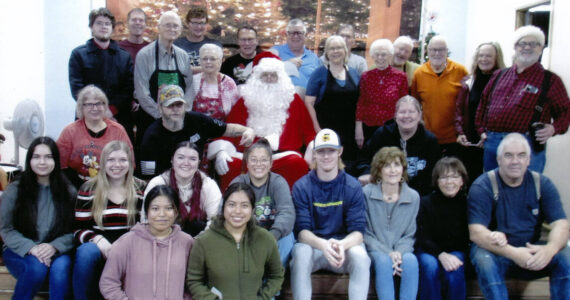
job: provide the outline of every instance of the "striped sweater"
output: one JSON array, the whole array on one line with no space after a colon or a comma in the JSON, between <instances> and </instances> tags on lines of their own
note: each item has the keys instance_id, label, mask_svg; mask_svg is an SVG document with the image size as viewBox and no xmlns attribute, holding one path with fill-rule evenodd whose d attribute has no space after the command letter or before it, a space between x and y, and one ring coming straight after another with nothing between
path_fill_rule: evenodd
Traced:
<instances>
[{"instance_id":1,"label":"striped sweater","mask_svg":"<svg viewBox=\"0 0 570 300\"><path fill-rule=\"evenodd\" d=\"M129 231L131 227L128 223L128 216L126 202L122 204L115 204L109 200L106 209L103 210L103 229L96 224L91 211L94 197L94 190L89 190L87 184L83 184L78 193L75 207L74 238L79 245L90 241L98 235L102 235L111 243L118 239L121 235ZM145 189L146 183L143 181L135 178L136 183L137 201L136 207L137 207L136 221L140 221L140 210L142 209L143 195Z\"/></svg>"}]
</instances>

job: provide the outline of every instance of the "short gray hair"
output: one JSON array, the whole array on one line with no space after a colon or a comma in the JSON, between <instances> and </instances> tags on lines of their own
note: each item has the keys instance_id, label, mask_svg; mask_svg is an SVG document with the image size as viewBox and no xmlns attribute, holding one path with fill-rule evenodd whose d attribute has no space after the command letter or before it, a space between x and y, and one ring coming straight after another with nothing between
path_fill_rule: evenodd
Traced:
<instances>
[{"instance_id":1,"label":"short gray hair","mask_svg":"<svg viewBox=\"0 0 570 300\"><path fill-rule=\"evenodd\" d=\"M375 40L371 45L369 51L371 56L381 48L386 48L391 55L395 54L394 53L394 48L392 42L388 39L377 39L379 40Z\"/></svg>"},{"instance_id":2,"label":"short gray hair","mask_svg":"<svg viewBox=\"0 0 570 300\"><path fill-rule=\"evenodd\" d=\"M207 51L212 51L218 60L223 58L223 50L218 45L211 43L206 43L200 47L199 52L200 57L202 57L203 53Z\"/></svg>"},{"instance_id":3,"label":"short gray hair","mask_svg":"<svg viewBox=\"0 0 570 300\"><path fill-rule=\"evenodd\" d=\"M178 22L181 26L182 22L180 16L176 13L172 11L166 11L168 12L164 12L160 17L158 21L158 25L162 25L162 23L165 17L170 16L175 17L178 21Z\"/></svg>"},{"instance_id":4,"label":"short gray hair","mask_svg":"<svg viewBox=\"0 0 570 300\"><path fill-rule=\"evenodd\" d=\"M395 45L398 44L404 44L410 46L413 50L414 44L414 43L412 39L408 36L399 36L394 42L393 44Z\"/></svg>"},{"instance_id":5,"label":"short gray hair","mask_svg":"<svg viewBox=\"0 0 570 300\"><path fill-rule=\"evenodd\" d=\"M428 44L428 48L430 44L431 45L432 42L441 41L445 43L446 48L448 48L447 40L445 36L441 35L436 35L431 38Z\"/></svg>"},{"instance_id":6,"label":"short gray hair","mask_svg":"<svg viewBox=\"0 0 570 300\"><path fill-rule=\"evenodd\" d=\"M340 35L340 32L344 30L350 30L352 33L353 38L355 35L354 27L352 25L348 24L341 24L338 29L336 33L338 35Z\"/></svg>"},{"instance_id":7,"label":"short gray hair","mask_svg":"<svg viewBox=\"0 0 570 300\"><path fill-rule=\"evenodd\" d=\"M301 19L295 18L296 19L291 19L288 23L286 28L287 32L291 27L296 26L302 26L303 28L303 32L306 33L307 31L306 25L304 23Z\"/></svg>"},{"instance_id":8,"label":"short gray hair","mask_svg":"<svg viewBox=\"0 0 570 300\"><path fill-rule=\"evenodd\" d=\"M517 142L522 144L525 149L526 153L531 156L531 149L528 141L526 137L520 133L516 132L513 133L510 133L505 136L501 141L498 146L497 151L497 157L500 157L504 155L504 148L508 145L510 145Z\"/></svg>"}]
</instances>

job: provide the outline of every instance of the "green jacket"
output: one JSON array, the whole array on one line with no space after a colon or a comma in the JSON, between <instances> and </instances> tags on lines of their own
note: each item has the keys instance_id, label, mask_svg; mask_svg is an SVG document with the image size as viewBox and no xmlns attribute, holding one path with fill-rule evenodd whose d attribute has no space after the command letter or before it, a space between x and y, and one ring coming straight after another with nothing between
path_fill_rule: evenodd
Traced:
<instances>
[{"instance_id":1,"label":"green jacket","mask_svg":"<svg viewBox=\"0 0 570 300\"><path fill-rule=\"evenodd\" d=\"M256 226L250 230L246 229L241 241L238 244L225 228L220 220L215 219L208 230L197 237L189 257L186 281L186 286L194 299L219 299L210 291L214 288L221 292L224 300L241 299L245 300L256 299L271 299L281 289L281 285L284 279L284 272L281 262L275 238L266 229Z\"/></svg>"}]
</instances>

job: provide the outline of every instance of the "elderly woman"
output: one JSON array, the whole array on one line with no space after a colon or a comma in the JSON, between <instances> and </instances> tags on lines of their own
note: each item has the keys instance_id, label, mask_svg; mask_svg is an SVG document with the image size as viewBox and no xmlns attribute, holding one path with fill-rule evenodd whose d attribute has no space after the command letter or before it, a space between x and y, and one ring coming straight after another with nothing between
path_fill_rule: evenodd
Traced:
<instances>
[{"instance_id":1,"label":"elderly woman","mask_svg":"<svg viewBox=\"0 0 570 300\"><path fill-rule=\"evenodd\" d=\"M480 100L482 92L489 81L494 71L505 67L502 51L500 45L496 42L485 42L478 46L473 57L471 74L462 79L462 88L456 99L456 104L455 127L458 134L457 141L460 145L464 146L460 153L461 158L467 169L469 174L470 182L465 182L465 184L469 184L479 176L483 170L483 142L480 137L475 128L475 116Z\"/></svg>"},{"instance_id":2,"label":"elderly woman","mask_svg":"<svg viewBox=\"0 0 570 300\"><path fill-rule=\"evenodd\" d=\"M323 128L329 128L335 131L339 136L344 149L342 156L344 162L348 162L356 160L357 148L354 135L355 115L359 92L358 86L360 77L358 71L347 66L348 58L350 53L343 38L334 34L326 40L325 47L325 65L320 67L314 71L309 80L307 87L305 99L305 103L312 119L315 131L318 132Z\"/></svg>"},{"instance_id":3,"label":"elderly woman","mask_svg":"<svg viewBox=\"0 0 570 300\"><path fill-rule=\"evenodd\" d=\"M388 122L377 130L370 139L363 150L363 160L359 167L367 174L374 154L380 149L387 146L394 146L400 148L406 156L408 167L409 185L423 196L430 193L432 189L431 184L431 172L435 164L440 157L440 149L435 136L424 128L424 126L420 123L422 116L421 106L417 100L411 96L403 96L396 104L396 112L393 120ZM370 175L363 175L358 178L364 185L370 181Z\"/></svg>"},{"instance_id":4,"label":"elderly woman","mask_svg":"<svg viewBox=\"0 0 570 300\"><path fill-rule=\"evenodd\" d=\"M223 121L229 113L232 106L236 103L239 98L239 93L236 85L232 78L219 72L221 67L223 55L223 51L218 45L207 43L202 46L199 51L200 60L200 64L202 68L202 72L194 75L192 87L196 96L194 101L192 110L198 112L202 113L216 119Z\"/></svg>"},{"instance_id":5,"label":"elderly woman","mask_svg":"<svg viewBox=\"0 0 570 300\"><path fill-rule=\"evenodd\" d=\"M373 262L376 276L375 281L376 292L379 299L395 299L394 276L400 276L400 299L416 299L418 284L418 263L416 257L413 253L414 239L416 228L416 218L419 208L420 199L418 193L407 185L407 164L405 154L396 147L385 147L376 153L372 163L371 182L362 189L366 199L366 213L367 227L364 239L366 247Z\"/></svg>"},{"instance_id":6,"label":"elderly woman","mask_svg":"<svg viewBox=\"0 0 570 300\"><path fill-rule=\"evenodd\" d=\"M131 149L133 148L125 129L120 124L109 118L111 115L108 105L108 99L101 89L93 85L88 85L79 92L76 105L76 113L78 120L66 126L61 133L57 141L60 152L61 167L68 177L77 188L83 183L96 176L100 168L100 160L101 152L104 146L111 141L116 140L125 142Z\"/></svg>"},{"instance_id":7,"label":"elderly woman","mask_svg":"<svg viewBox=\"0 0 570 300\"><path fill-rule=\"evenodd\" d=\"M466 290L464 268L465 257L469 241L467 218L467 207L466 192L467 172L460 160L454 157L445 157L438 161L434 167L432 179L435 191L421 199L419 214L417 218L416 249L420 270L420 299L466 299Z\"/></svg>"},{"instance_id":8,"label":"elderly woman","mask_svg":"<svg viewBox=\"0 0 570 300\"><path fill-rule=\"evenodd\" d=\"M376 129L394 116L396 101L402 97L408 94L408 83L405 73L390 66L394 53L394 49L392 43L387 39L381 39L373 42L370 48L370 56L373 58L376 68L363 73L360 82L360 93L357 105L356 114L356 121L355 136L357 144L361 149L364 144L372 135Z\"/></svg>"}]
</instances>

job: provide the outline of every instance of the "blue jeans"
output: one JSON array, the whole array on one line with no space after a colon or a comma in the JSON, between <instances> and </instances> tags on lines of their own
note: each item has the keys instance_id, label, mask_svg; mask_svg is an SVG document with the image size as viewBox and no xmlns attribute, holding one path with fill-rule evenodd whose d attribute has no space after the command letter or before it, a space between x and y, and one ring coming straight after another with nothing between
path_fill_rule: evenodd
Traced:
<instances>
[{"instance_id":1,"label":"blue jeans","mask_svg":"<svg viewBox=\"0 0 570 300\"><path fill-rule=\"evenodd\" d=\"M295 242L294 234L291 231L291 233L283 237L277 241L277 244L282 264L285 270L287 269L288 264Z\"/></svg>"},{"instance_id":2,"label":"blue jeans","mask_svg":"<svg viewBox=\"0 0 570 300\"><path fill-rule=\"evenodd\" d=\"M3 258L6 266L10 272L18 280L14 289L13 299L33 299L36 294L40 289L48 276L49 274L49 299L71 299L71 267L72 261L70 256L66 254L54 257L49 267L40 262L35 256L31 255L20 256L8 248L3 251Z\"/></svg>"},{"instance_id":3,"label":"blue jeans","mask_svg":"<svg viewBox=\"0 0 570 300\"><path fill-rule=\"evenodd\" d=\"M291 287L293 294L295 300L309 300L312 296L311 273L318 270L325 269L337 273L349 273L349 284L348 293L351 300L367 299L370 277L370 259L367 254L363 244L354 246L345 251L345 263L339 268L335 268L329 264L322 251L314 248L307 244L298 242L294 245L291 263Z\"/></svg>"},{"instance_id":4,"label":"blue jeans","mask_svg":"<svg viewBox=\"0 0 570 300\"><path fill-rule=\"evenodd\" d=\"M99 291L99 281L104 265L105 261L97 245L91 242L88 242L81 245L77 248L76 253L73 271L73 291L75 300L94 299L101 299L102 297Z\"/></svg>"},{"instance_id":5,"label":"blue jeans","mask_svg":"<svg viewBox=\"0 0 570 300\"><path fill-rule=\"evenodd\" d=\"M376 251L372 251L368 253L372 259L375 271L375 286L377 295L379 300L395 299L394 280L393 275L392 260L387 253ZM402 255L402 263L400 266L402 269L401 280L399 289L400 293L400 299L415 300L417 295L418 287L418 262L415 255L412 253L406 253Z\"/></svg>"},{"instance_id":6,"label":"blue jeans","mask_svg":"<svg viewBox=\"0 0 570 300\"><path fill-rule=\"evenodd\" d=\"M428 299L444 299L448 300L457 299L466 299L466 285L464 267L465 265L454 271L449 272L445 271L438 258L430 254L423 252L417 253L420 272L420 287L419 291L421 300ZM448 253L455 256L465 264L465 254L460 251L453 251Z\"/></svg>"},{"instance_id":7,"label":"blue jeans","mask_svg":"<svg viewBox=\"0 0 570 300\"><path fill-rule=\"evenodd\" d=\"M487 132L487 138L484 144L484 152L483 156L484 164L484 172L492 170L498 167L497 158L497 149L499 145L502 140L509 132ZM545 163L545 151L538 152L534 152L531 146L531 159L530 164L528 168L537 172L542 173L544 169ZM530 141L528 136L525 135L529 141L529 145L532 145L532 141Z\"/></svg>"},{"instance_id":8,"label":"blue jeans","mask_svg":"<svg viewBox=\"0 0 570 300\"><path fill-rule=\"evenodd\" d=\"M504 281L505 275L528 280L548 276L550 277L550 293L551 299L570 299L570 248L567 246L554 256L549 264L543 270L537 271L526 270L521 268L508 258L496 255L474 244L471 249L471 261L476 270L479 284L485 299L508 299L508 292Z\"/></svg>"}]
</instances>

